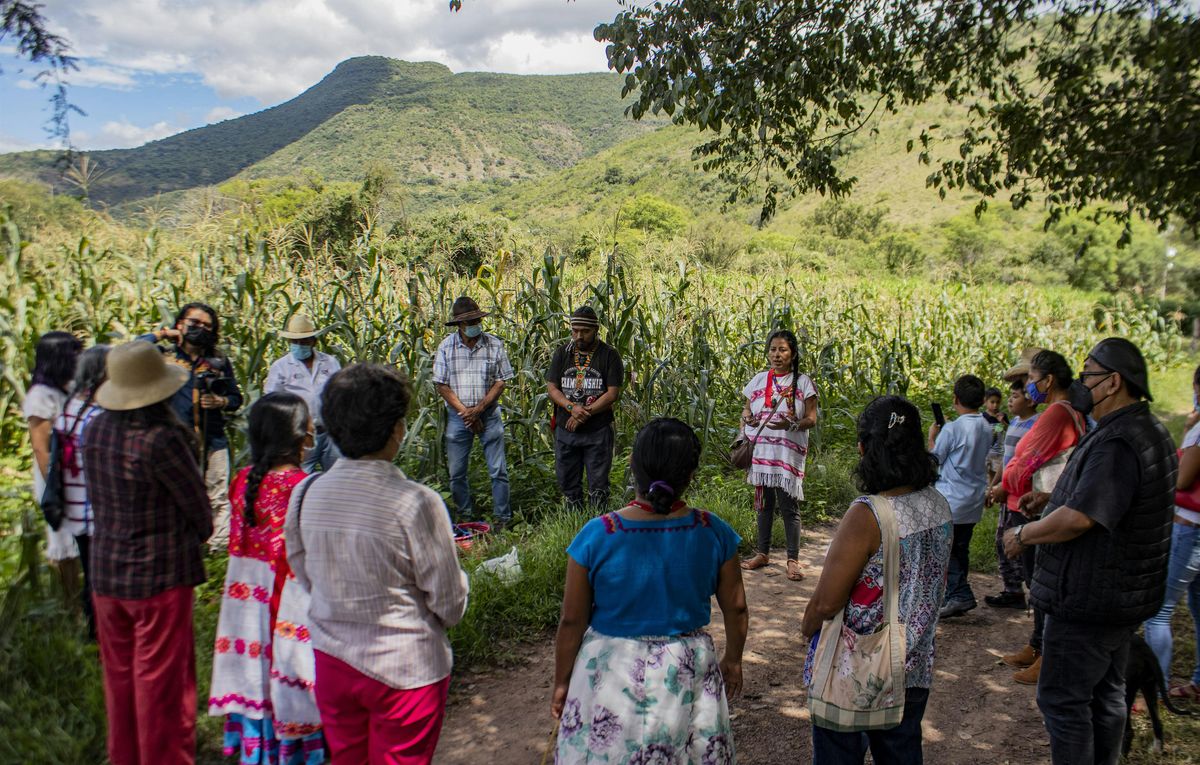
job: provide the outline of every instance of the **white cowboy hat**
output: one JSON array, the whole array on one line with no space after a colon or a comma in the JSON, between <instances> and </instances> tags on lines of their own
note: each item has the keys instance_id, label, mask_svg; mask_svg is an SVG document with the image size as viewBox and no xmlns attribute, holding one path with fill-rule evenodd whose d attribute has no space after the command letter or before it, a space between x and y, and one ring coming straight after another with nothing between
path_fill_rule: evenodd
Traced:
<instances>
[{"instance_id":1,"label":"white cowboy hat","mask_svg":"<svg viewBox=\"0 0 1200 765\"><path fill-rule=\"evenodd\" d=\"M277 332L279 336L285 339L306 339L315 337L324 331L317 328L310 317L304 314L295 314L289 319L285 328L283 331Z\"/></svg>"},{"instance_id":2,"label":"white cowboy hat","mask_svg":"<svg viewBox=\"0 0 1200 765\"><path fill-rule=\"evenodd\" d=\"M145 341L135 340L118 346L109 353L106 361L107 379L96 391L95 403L104 409L116 411L126 411L141 408L167 399L188 382L190 375L187 369L166 362L157 347Z\"/></svg>"}]
</instances>

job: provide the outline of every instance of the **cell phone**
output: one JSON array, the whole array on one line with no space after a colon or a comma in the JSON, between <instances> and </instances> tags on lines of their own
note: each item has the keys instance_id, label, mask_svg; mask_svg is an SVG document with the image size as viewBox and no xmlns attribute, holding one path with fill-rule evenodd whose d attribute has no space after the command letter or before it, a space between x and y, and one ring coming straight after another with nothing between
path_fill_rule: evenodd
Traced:
<instances>
[{"instance_id":1,"label":"cell phone","mask_svg":"<svg viewBox=\"0 0 1200 765\"><path fill-rule=\"evenodd\" d=\"M931 408L934 420L938 427L944 427L946 422L942 407L938 402L931 403Z\"/></svg>"}]
</instances>

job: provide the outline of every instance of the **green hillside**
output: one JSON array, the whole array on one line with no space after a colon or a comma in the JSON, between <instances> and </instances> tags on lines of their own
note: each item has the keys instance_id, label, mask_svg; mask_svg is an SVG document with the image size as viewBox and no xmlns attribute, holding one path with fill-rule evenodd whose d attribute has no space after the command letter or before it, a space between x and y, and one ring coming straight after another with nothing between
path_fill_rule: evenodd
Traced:
<instances>
[{"instance_id":1,"label":"green hillside","mask_svg":"<svg viewBox=\"0 0 1200 765\"><path fill-rule=\"evenodd\" d=\"M441 64L404 62L380 57L362 57L344 61L319 83L289 102L257 113L189 131L133 149L90 152L103 174L90 190L91 199L113 205L166 192L216 184L243 172L249 177L277 176L301 171L315 172L330 180L360 179L369 163L384 162L408 182L427 185L454 184L473 180L526 178L560 168L662 123L633 123L623 118L619 78L610 74L527 76L474 73L454 74ZM61 185L55 152L27 152L0 155L0 173Z\"/></svg>"}]
</instances>

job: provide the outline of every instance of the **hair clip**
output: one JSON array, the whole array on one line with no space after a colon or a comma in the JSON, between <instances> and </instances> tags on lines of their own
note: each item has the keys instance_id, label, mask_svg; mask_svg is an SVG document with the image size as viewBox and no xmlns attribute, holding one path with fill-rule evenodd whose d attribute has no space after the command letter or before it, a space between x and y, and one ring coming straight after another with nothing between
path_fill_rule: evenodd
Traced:
<instances>
[{"instance_id":1,"label":"hair clip","mask_svg":"<svg viewBox=\"0 0 1200 765\"><path fill-rule=\"evenodd\" d=\"M900 415L894 411L891 412L887 429L891 430L895 425L904 423L906 419L904 415Z\"/></svg>"},{"instance_id":2,"label":"hair clip","mask_svg":"<svg viewBox=\"0 0 1200 765\"><path fill-rule=\"evenodd\" d=\"M674 497L676 493L674 489L671 485L664 481L659 480L651 483L647 489L651 491L657 488L665 492L670 496Z\"/></svg>"}]
</instances>

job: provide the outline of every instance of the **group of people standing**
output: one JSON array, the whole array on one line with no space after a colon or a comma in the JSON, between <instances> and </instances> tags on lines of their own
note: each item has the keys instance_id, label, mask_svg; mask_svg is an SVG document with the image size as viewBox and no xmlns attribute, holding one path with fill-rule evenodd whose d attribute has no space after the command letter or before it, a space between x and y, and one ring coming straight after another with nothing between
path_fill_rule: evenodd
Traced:
<instances>
[{"instance_id":1,"label":"group of people standing","mask_svg":"<svg viewBox=\"0 0 1200 765\"><path fill-rule=\"evenodd\" d=\"M218 350L219 319L212 308L195 302L181 309L174 325L119 346L88 349L67 333L48 333L39 343L34 381L24 402L35 452L35 484L60 459L68 507L64 524L51 534L51 557L82 558L89 623L100 644L109 722L108 755L114 764L194 761L196 708L192 621L193 588L205 580L204 549L224 524L229 559L215 642L209 714L225 717L225 750L245 763L400 762L430 762L440 733L453 661L446 633L465 614L469 581L458 563L449 512L439 496L395 467L413 391L398 370L382 365L340 363L315 348L321 333L306 316L294 315L280 335L290 343L245 419L251 460L230 482L226 418L244 403L230 363ZM1006 376L1012 387L1006 425L995 393L970 374L954 383L955 420L924 430L918 408L900 396L877 397L857 417L859 496L840 523L798 630L811 642L804 683L814 683L813 657L831 618L842 616L837 642L873 634L894 618L905 648L900 674L876 690L877 701L904 708L899 724L856 728L813 721L814 761L861 764L869 748L876 762L921 762L921 722L932 686L936 623L977 607L967 578L970 540L986 502L1001 503L997 548L1021 564L1002 567L1005 589L986 602L1002 608L1034 604L1031 645L1006 659L1034 677L1055 762L1115 762L1124 720L1122 667L1133 630L1142 620L1164 666L1170 657L1169 617L1184 590L1197 587L1191 540L1200 506L1172 509L1200 475L1200 424L1189 430L1180 473L1170 438L1148 410L1149 388L1142 354L1127 340L1111 337L1093 348L1079 376L1051 350L1028 354ZM700 464L700 440L686 422L656 418L636 433L630 463L635 499L589 521L568 548L562 615L556 645L552 710L558 721L556 762L731 762L736 758L727 700L739 693L749 621L742 575L768 565L774 515L783 515L788 579L804 578L799 556L800 512L809 435L819 419L817 387L800 369L798 339L784 329L767 337L767 366L743 390L742 433L753 449L747 474L758 516L754 555L742 562L739 536L724 520L686 501ZM569 315L571 340L555 350L545 377L553 418L557 480L568 504L608 509L616 405L626 378L620 355L599 338L600 317L586 305ZM466 296L455 301L434 360L433 383L447 405L446 444L452 496L460 519L474 515L466 469L475 436L483 443L497 524L512 520L499 401L514 373L501 340L481 329L486 313ZM714 595L724 617L726 641L721 655L706 632Z\"/></svg>"}]
</instances>

